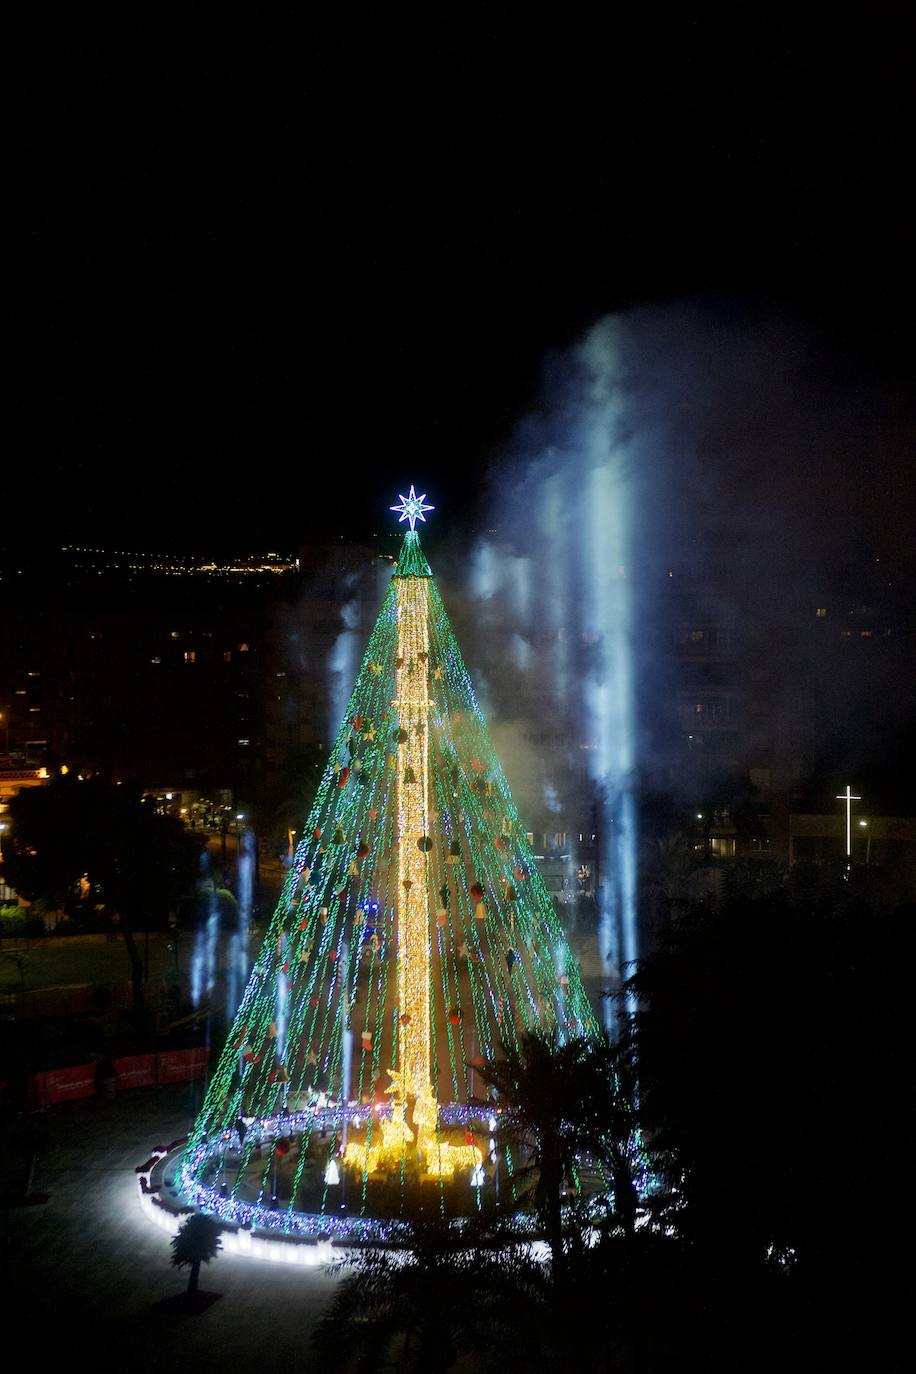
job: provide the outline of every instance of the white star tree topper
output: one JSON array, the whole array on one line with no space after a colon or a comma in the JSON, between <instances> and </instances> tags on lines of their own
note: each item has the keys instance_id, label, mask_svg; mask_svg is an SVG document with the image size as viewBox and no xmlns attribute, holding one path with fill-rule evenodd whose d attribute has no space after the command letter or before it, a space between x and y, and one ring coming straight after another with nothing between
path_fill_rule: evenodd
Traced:
<instances>
[{"instance_id":1,"label":"white star tree topper","mask_svg":"<svg viewBox=\"0 0 916 1374\"><path fill-rule=\"evenodd\" d=\"M392 505L389 509L399 514L399 524L409 520L411 532L415 529L417 519L425 524L425 516L424 512L435 509L433 505L425 504L425 493L417 497L413 483L408 496L400 495L400 505Z\"/></svg>"}]
</instances>

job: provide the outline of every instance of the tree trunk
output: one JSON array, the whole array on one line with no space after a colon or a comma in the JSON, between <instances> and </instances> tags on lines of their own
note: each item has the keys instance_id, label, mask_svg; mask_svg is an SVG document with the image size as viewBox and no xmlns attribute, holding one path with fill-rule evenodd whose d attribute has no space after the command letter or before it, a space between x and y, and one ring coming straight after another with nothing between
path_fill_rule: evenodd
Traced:
<instances>
[{"instance_id":1,"label":"tree trunk","mask_svg":"<svg viewBox=\"0 0 916 1374\"><path fill-rule=\"evenodd\" d=\"M618 1168L613 1171L615 1206L626 1237L628 1241L633 1241L635 1237L636 1221L636 1214L638 1202L638 1193L628 1170L624 1168Z\"/></svg>"},{"instance_id":2,"label":"tree trunk","mask_svg":"<svg viewBox=\"0 0 916 1374\"><path fill-rule=\"evenodd\" d=\"M133 1014L137 1030L141 1029L143 1015L144 1011L143 968L142 960L136 944L133 932L122 916L122 933L131 968L131 974L133 1001Z\"/></svg>"},{"instance_id":3,"label":"tree trunk","mask_svg":"<svg viewBox=\"0 0 916 1374\"><path fill-rule=\"evenodd\" d=\"M561 1192L563 1177L563 1168L559 1157L549 1146L546 1150L542 1148L539 1166L540 1175L539 1183L547 1233L547 1239L551 1254L552 1274L555 1283L561 1280L565 1269L562 1233Z\"/></svg>"},{"instance_id":4,"label":"tree trunk","mask_svg":"<svg viewBox=\"0 0 916 1374\"><path fill-rule=\"evenodd\" d=\"M199 1274L201 1265L201 1261L195 1261L190 1265L190 1270L187 1293L191 1296L197 1295L198 1290Z\"/></svg>"}]
</instances>

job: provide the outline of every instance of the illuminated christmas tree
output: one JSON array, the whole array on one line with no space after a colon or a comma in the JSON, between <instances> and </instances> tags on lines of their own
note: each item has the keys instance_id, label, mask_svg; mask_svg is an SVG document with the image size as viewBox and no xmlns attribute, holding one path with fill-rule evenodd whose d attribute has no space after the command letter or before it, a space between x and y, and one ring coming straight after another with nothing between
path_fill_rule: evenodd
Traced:
<instances>
[{"instance_id":1,"label":"illuminated christmas tree","mask_svg":"<svg viewBox=\"0 0 916 1374\"><path fill-rule=\"evenodd\" d=\"M371 1215L372 1182L406 1176L483 1186L493 1108L477 1068L529 1030L562 1037L592 1032L596 1022L497 758L415 528L430 507L412 489L396 509L410 525L308 822L179 1172L185 1195L203 1209L243 1224L307 1233L329 1228L338 1185L349 1184L346 1223ZM310 1181L318 1162L320 1197Z\"/></svg>"}]
</instances>

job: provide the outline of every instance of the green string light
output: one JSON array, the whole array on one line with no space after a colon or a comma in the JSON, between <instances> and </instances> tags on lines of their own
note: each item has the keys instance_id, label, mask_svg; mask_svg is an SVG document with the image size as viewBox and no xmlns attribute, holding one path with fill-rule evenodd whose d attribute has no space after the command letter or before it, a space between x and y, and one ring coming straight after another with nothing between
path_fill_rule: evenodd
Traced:
<instances>
[{"instance_id":1,"label":"green string light","mask_svg":"<svg viewBox=\"0 0 916 1374\"><path fill-rule=\"evenodd\" d=\"M263 943L189 1143L188 1160L202 1141L232 1130L240 1115L256 1121L321 1102L341 1103L348 1061L350 1114L359 1117L367 1154L380 1129L376 1101L387 1101L388 1070L398 1070L399 846L422 847L429 932L429 1076L437 1101L467 1102L477 1083L472 1060L492 1058L528 1031L595 1032L596 1022L545 885L538 870L416 531L407 531L401 557L368 642L349 702ZM429 816L426 835L399 834L399 790L418 785L397 768L403 726L398 710L398 681L425 682ZM254 1135L234 1154L226 1147L207 1164L224 1170L231 1196L242 1201L271 1188L277 1161L272 1147L252 1182ZM398 658L399 618L412 603L409 589L423 580L426 629L399 641L426 646L405 665ZM306 1163L315 1143L309 1127L303 1130L285 1209L292 1216L304 1184ZM450 1136L437 1119L430 1154L447 1157ZM369 1205L371 1179L367 1164L360 1174L360 1215ZM408 1157L403 1147L396 1166L402 1192L406 1187ZM506 1149L507 1176L514 1196L514 1168ZM330 1206L327 1181L320 1191L320 1207ZM444 1205L444 1176L439 1168L440 1202Z\"/></svg>"}]
</instances>

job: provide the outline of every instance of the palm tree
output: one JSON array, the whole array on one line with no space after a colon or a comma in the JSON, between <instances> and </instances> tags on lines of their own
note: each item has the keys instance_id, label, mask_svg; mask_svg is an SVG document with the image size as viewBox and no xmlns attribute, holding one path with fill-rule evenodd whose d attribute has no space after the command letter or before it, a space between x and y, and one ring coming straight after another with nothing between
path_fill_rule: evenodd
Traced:
<instances>
[{"instance_id":1,"label":"palm tree","mask_svg":"<svg viewBox=\"0 0 916 1374\"><path fill-rule=\"evenodd\" d=\"M504 1059L489 1062L479 1071L503 1099L521 1130L533 1140L537 1173L534 1197L543 1217L555 1278L561 1278L564 1268L561 1206L563 1180L583 1153L612 1170L617 1211L629 1236L635 1223L636 1194L631 1167L636 1125L631 1101L619 1088L616 1047L606 1038L576 1037L559 1044L556 1035L548 1038L529 1032L516 1045L503 1045Z\"/></svg>"},{"instance_id":2,"label":"palm tree","mask_svg":"<svg viewBox=\"0 0 916 1374\"><path fill-rule=\"evenodd\" d=\"M171 1264L178 1268L190 1266L187 1294L191 1297L197 1295L200 1266L214 1258L221 1248L220 1232L222 1228L219 1223L201 1214L193 1214L185 1221L171 1241L172 1253Z\"/></svg>"},{"instance_id":3,"label":"palm tree","mask_svg":"<svg viewBox=\"0 0 916 1374\"><path fill-rule=\"evenodd\" d=\"M515 1367L558 1367L555 1336L565 1329L557 1319L549 1278L525 1248L489 1220L473 1221L457 1233L442 1216L416 1213L409 1222L408 1248L399 1252L370 1248L352 1252L332 1266L330 1272L346 1275L313 1338L319 1362L331 1358L340 1366L342 1351L346 1352L344 1368L354 1374L387 1368L410 1374L431 1369L465 1368L469 1359L479 1371Z\"/></svg>"}]
</instances>

